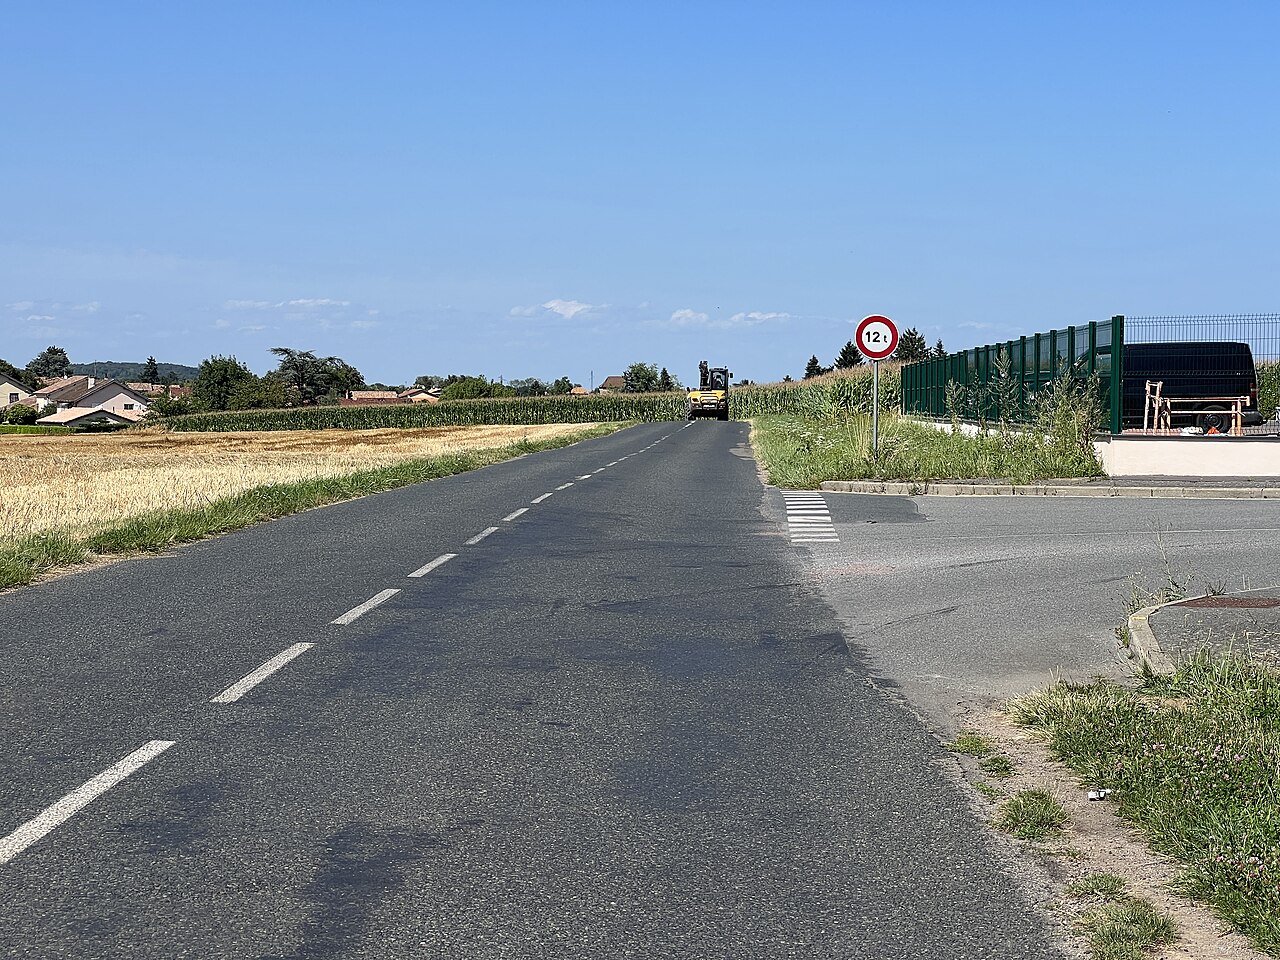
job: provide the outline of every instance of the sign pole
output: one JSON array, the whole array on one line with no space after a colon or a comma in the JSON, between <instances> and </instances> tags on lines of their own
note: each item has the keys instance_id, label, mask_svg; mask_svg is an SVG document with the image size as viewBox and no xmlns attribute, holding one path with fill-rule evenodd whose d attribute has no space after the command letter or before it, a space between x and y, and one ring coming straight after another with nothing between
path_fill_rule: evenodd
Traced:
<instances>
[{"instance_id":1,"label":"sign pole","mask_svg":"<svg viewBox=\"0 0 1280 960\"><path fill-rule=\"evenodd\" d=\"M872 448L873 456L873 461L878 460L878 413L879 407L878 392L878 376L879 360L873 360L872 418L873 438Z\"/></svg>"},{"instance_id":2,"label":"sign pole","mask_svg":"<svg viewBox=\"0 0 1280 960\"><path fill-rule=\"evenodd\" d=\"M855 335L855 341L860 354L872 362L873 370L872 403L872 449L873 461L878 459L879 405L879 362L891 356L898 346L899 334L896 324L890 318L880 315L869 315L858 323Z\"/></svg>"}]
</instances>

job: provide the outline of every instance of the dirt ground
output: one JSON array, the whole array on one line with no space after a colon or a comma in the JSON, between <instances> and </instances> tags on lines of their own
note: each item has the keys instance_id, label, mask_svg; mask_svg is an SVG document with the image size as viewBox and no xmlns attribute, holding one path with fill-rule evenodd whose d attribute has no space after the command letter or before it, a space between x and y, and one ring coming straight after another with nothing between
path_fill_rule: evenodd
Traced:
<instances>
[{"instance_id":1,"label":"dirt ground","mask_svg":"<svg viewBox=\"0 0 1280 960\"><path fill-rule=\"evenodd\" d=\"M0 540L55 530L82 532L151 510L196 506L262 485L337 475L468 449L503 446L526 438L537 441L588 429L592 424L448 427L351 431L294 431L211 433L137 432L49 436L0 434Z\"/></svg>"},{"instance_id":2,"label":"dirt ground","mask_svg":"<svg viewBox=\"0 0 1280 960\"><path fill-rule=\"evenodd\" d=\"M966 777L973 783L987 783L1009 796L1020 790L1041 787L1050 791L1063 805L1070 820L1063 835L1040 843L1009 840L1041 860L1040 865L1056 888L1051 901L1055 914L1061 919L1066 937L1084 950L1084 942L1072 927L1084 907L1065 894L1068 883L1092 873L1105 872L1124 877L1130 894L1147 899L1172 917L1180 935L1176 942L1151 954L1161 960L1266 960L1265 955L1253 949L1246 938L1232 932L1209 909L1175 892L1174 883L1180 869L1174 861L1149 849L1139 834L1116 814L1109 801L1091 801L1086 797L1092 784L1081 784L1072 770L1052 759L1042 739L1008 721L1002 714L968 717L965 726L999 743L999 749L1013 760L1017 769L1012 777L1002 780L984 774L974 757L959 756ZM976 793L976 802L992 817L999 802Z\"/></svg>"}]
</instances>

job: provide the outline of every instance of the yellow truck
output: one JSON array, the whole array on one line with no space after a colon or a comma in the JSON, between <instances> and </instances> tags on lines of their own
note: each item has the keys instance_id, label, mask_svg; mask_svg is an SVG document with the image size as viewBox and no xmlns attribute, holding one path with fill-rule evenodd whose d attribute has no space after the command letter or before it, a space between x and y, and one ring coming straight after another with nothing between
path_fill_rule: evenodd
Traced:
<instances>
[{"instance_id":1,"label":"yellow truck","mask_svg":"<svg viewBox=\"0 0 1280 960\"><path fill-rule=\"evenodd\" d=\"M707 360L702 360L699 365L699 385L697 389L690 389L687 393L687 419L691 421L697 418L714 416L721 421L727 421L729 417L729 390L732 374L727 367L709 368Z\"/></svg>"}]
</instances>

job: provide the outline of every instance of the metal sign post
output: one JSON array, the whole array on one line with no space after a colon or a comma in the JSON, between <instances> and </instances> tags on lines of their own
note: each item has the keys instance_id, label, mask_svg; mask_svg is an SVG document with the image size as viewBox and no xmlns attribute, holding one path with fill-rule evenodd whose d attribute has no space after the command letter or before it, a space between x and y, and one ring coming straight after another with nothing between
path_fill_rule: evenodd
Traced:
<instances>
[{"instance_id":1,"label":"metal sign post","mask_svg":"<svg viewBox=\"0 0 1280 960\"><path fill-rule=\"evenodd\" d=\"M887 317L879 315L870 315L861 320L856 329L855 342L858 349L863 355L872 361L873 369L872 412L872 448L873 460L878 458L878 442L879 398L878 382L879 376L879 361L887 358L896 350L899 340L899 332L893 321Z\"/></svg>"}]
</instances>

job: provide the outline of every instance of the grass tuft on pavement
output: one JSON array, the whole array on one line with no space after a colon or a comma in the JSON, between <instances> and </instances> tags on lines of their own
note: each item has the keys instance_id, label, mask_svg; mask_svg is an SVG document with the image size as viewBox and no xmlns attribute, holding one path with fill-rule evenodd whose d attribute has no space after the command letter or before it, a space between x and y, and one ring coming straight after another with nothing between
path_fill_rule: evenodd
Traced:
<instances>
[{"instance_id":1,"label":"grass tuft on pavement","mask_svg":"<svg viewBox=\"0 0 1280 960\"><path fill-rule=\"evenodd\" d=\"M1096 960L1143 960L1154 947L1172 943L1178 934L1172 919L1146 900L1132 897L1122 897L1087 912L1080 920L1079 925L1088 937L1091 956Z\"/></svg>"},{"instance_id":2,"label":"grass tuft on pavement","mask_svg":"<svg viewBox=\"0 0 1280 960\"><path fill-rule=\"evenodd\" d=\"M1185 663L1171 678L1148 678L1136 689L1101 682L1085 685L1061 683L1010 704L1012 719L1045 733L1052 751L1092 786L1112 788L1119 814L1135 824L1156 848L1182 863L1181 885L1248 936L1263 950L1280 956L1280 736L1280 674L1239 656L1203 654Z\"/></svg>"},{"instance_id":3,"label":"grass tuft on pavement","mask_svg":"<svg viewBox=\"0 0 1280 960\"><path fill-rule=\"evenodd\" d=\"M501 447L484 448L416 459L339 476L323 477L257 487L198 507L159 510L125 519L95 532L79 536L54 531L0 542L0 589L22 585L55 568L82 563L96 556L163 551L173 546L236 530L260 521L274 519L313 508L473 470L530 453L562 447L616 431L626 424L612 423L542 440L523 439Z\"/></svg>"},{"instance_id":4,"label":"grass tuft on pavement","mask_svg":"<svg viewBox=\"0 0 1280 960\"><path fill-rule=\"evenodd\" d=\"M991 739L973 731L961 730L953 741L944 745L945 749L955 752L977 757L985 757L993 753L996 749L995 744Z\"/></svg>"},{"instance_id":5,"label":"grass tuft on pavement","mask_svg":"<svg viewBox=\"0 0 1280 960\"><path fill-rule=\"evenodd\" d=\"M1072 897L1078 899L1098 898L1111 899L1123 893L1126 887L1126 881L1121 877L1111 873L1099 872L1090 874L1073 881L1067 888L1067 894Z\"/></svg>"},{"instance_id":6,"label":"grass tuft on pavement","mask_svg":"<svg viewBox=\"0 0 1280 960\"><path fill-rule=\"evenodd\" d=\"M1020 839L1040 840L1061 831L1067 820L1065 811L1057 799L1045 789L1038 788L1019 791L1001 805L996 821L998 827Z\"/></svg>"}]
</instances>

